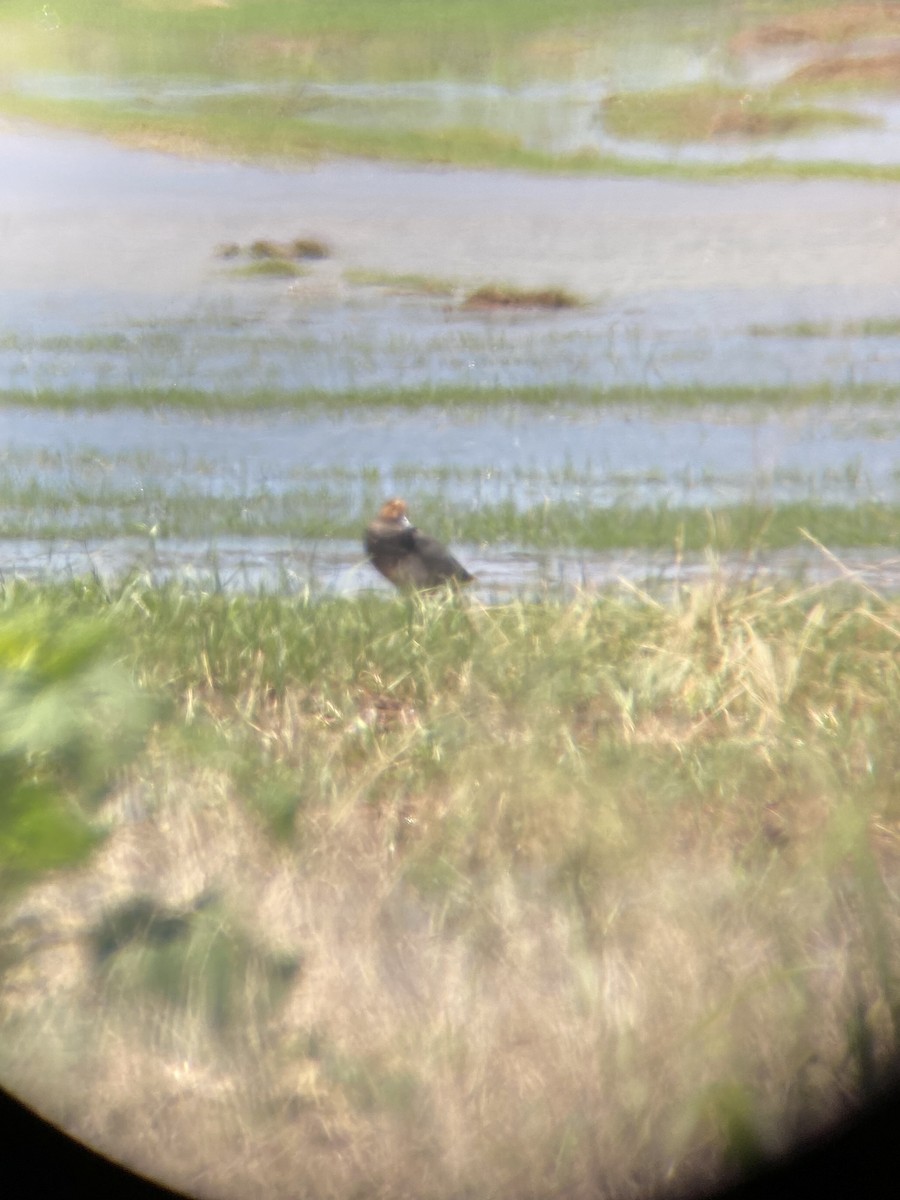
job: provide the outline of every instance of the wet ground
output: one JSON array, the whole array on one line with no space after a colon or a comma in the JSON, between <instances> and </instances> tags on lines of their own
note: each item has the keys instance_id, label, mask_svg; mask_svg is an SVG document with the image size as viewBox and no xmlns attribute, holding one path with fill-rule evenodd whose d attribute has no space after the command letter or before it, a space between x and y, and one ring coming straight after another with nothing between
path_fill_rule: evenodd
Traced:
<instances>
[{"instance_id":1,"label":"wet ground","mask_svg":"<svg viewBox=\"0 0 900 1200\"><path fill-rule=\"evenodd\" d=\"M503 496L523 507L554 499L715 504L815 496L841 503L897 498L900 421L891 402L802 407L627 405L591 410L565 404L565 389L586 384L709 387L818 384L895 383L900 377L900 251L894 233L900 211L900 186L843 181L692 184L643 179L565 178L335 162L298 170L192 161L116 147L95 139L7 125L0 130L0 223L4 284L0 302L0 389L9 392L111 390L190 388L239 395L257 390L358 392L352 412L290 413L257 416L187 418L172 411L57 414L15 406L0 414L7 480L18 472L91 490L85 462L105 463L104 478L126 488L195 487L198 495L286 486L333 470L352 504L367 471L389 492L406 491L413 505L423 470L460 469L441 483L449 504L471 505ZM366 389L418 390L448 383L487 388L559 386L560 405L443 411L367 410ZM223 243L320 237L333 252L297 280L242 278L215 251ZM460 306L465 289L491 278L530 287L563 286L585 299L582 307L560 312L470 312ZM556 566L474 547L480 574L501 587L556 575ZM455 280L450 297L421 296L353 282L358 270ZM277 577L293 548L237 548L254 566L247 578ZM41 547L6 546L4 571L41 569ZM356 561L353 547L320 572L328 587ZM331 553L318 548L297 578L315 576ZM206 559L192 546L167 548L174 561ZM797 322L813 323L820 333L796 337ZM601 561L577 572L621 573ZM49 545L42 559L71 569ZM881 333L860 332L874 318Z\"/></svg>"}]
</instances>

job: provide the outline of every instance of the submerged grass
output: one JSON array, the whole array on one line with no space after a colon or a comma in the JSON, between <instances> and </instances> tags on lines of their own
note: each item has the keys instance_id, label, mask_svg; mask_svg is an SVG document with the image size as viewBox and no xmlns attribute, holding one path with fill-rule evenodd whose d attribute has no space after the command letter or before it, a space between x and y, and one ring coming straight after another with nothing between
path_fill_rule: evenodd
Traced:
<instances>
[{"instance_id":1,"label":"submerged grass","mask_svg":"<svg viewBox=\"0 0 900 1200\"><path fill-rule=\"evenodd\" d=\"M111 593L93 582L2 591L4 612L52 605L61 629L84 614L111 627L135 682L167 703L145 757L123 777L106 845L83 872L33 889L9 916L29 950L0 976L1 1077L80 1137L165 1180L215 1195L423 1197L640 1196L707 1186L740 1166L776 1153L874 1094L895 1067L900 1027L898 737L900 607L868 591L731 588L714 581L661 601L637 594L485 609L453 599L235 597L131 584ZM60 950L60 935L103 951L103 968ZM138 936L155 912L154 940Z\"/></svg>"},{"instance_id":2,"label":"submerged grass","mask_svg":"<svg viewBox=\"0 0 900 1200\"><path fill-rule=\"evenodd\" d=\"M265 257L231 268L229 273L234 276L248 278L296 278L304 276L308 272L305 268L290 260L279 257Z\"/></svg>"},{"instance_id":3,"label":"submerged grass","mask_svg":"<svg viewBox=\"0 0 900 1200\"><path fill-rule=\"evenodd\" d=\"M382 287L399 294L418 294L430 296L451 297L456 293L460 285L456 282L427 275L412 273L402 273L355 268L348 268L343 273L344 279L349 283L358 286Z\"/></svg>"},{"instance_id":4,"label":"submerged grass","mask_svg":"<svg viewBox=\"0 0 900 1200\"><path fill-rule=\"evenodd\" d=\"M0 407L55 411L109 411L117 409L155 410L163 408L207 414L269 411L323 413L348 416L363 410L495 411L504 409L537 407L577 413L596 408L639 408L643 411L696 410L715 407L756 410L770 408L780 411L850 404L894 407L900 399L900 385L878 383L863 384L825 382L801 386L707 385L645 386L641 385L589 386L562 384L496 387L492 386L433 385L428 387L361 388L350 391L305 389L300 391L277 388L234 391L179 387L124 386L120 387L4 389L0 393ZM16 348L43 348L43 339L16 341ZM158 335L160 346L172 346L171 336L161 331Z\"/></svg>"},{"instance_id":5,"label":"submerged grass","mask_svg":"<svg viewBox=\"0 0 900 1200\"><path fill-rule=\"evenodd\" d=\"M604 500L591 499L585 480L540 478L529 489L511 478L505 488L492 481L489 495L483 495L480 475L464 481L463 502L448 506L446 475L406 472L405 486L415 488L416 521L442 538L486 547L508 545L545 550L663 550L762 553L803 545L809 535L822 543L859 549L896 546L900 541L900 502L871 499L867 480L851 469L838 479L824 480L851 490L846 500L836 503L818 494L823 485L817 479L807 480L808 498L790 500L756 499L707 507L665 499L641 501L642 481L605 476L591 481L603 484ZM5 539L28 539L141 537L214 541L221 537L352 540L383 501L385 484L378 472L334 473L299 486L287 479L266 481L262 486L222 481L217 474L206 484L200 471L193 486L162 484L151 473L125 486L109 479L106 471L89 462L84 470L73 467L62 480L48 481L40 474L0 473L0 501ZM579 490L578 498L529 499L540 486L560 488Z\"/></svg>"},{"instance_id":6,"label":"submerged grass","mask_svg":"<svg viewBox=\"0 0 900 1200\"><path fill-rule=\"evenodd\" d=\"M829 322L803 321L792 322L782 325L768 325L760 324L750 326L749 333L754 336L773 336L807 338L832 337L900 337L900 317L873 317L838 324Z\"/></svg>"}]
</instances>

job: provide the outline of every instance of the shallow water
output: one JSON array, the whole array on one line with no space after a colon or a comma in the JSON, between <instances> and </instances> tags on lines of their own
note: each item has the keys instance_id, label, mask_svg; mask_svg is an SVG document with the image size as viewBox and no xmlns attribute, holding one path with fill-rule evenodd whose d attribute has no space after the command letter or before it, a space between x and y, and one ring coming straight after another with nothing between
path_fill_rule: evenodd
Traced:
<instances>
[{"instance_id":1,"label":"shallow water","mask_svg":"<svg viewBox=\"0 0 900 1200\"><path fill-rule=\"evenodd\" d=\"M892 382L900 375L900 338L889 336L790 337L777 332L788 321L846 322L900 314L900 249L892 235L897 213L897 187L846 182L692 184L645 180L556 178L341 162L290 170L184 160L112 147L101 140L0 127L0 150L5 166L0 196L5 285L0 297L0 388L26 391L179 386L206 390L420 388L442 383L484 387L578 384L664 386ZM297 281L240 279L215 250L222 243L316 235L331 245L334 255ZM553 313L473 313L459 308L464 291L494 279L528 287L563 286L586 301L583 308ZM458 292L451 300L406 296L349 283L347 273L358 269L456 280ZM751 332L760 325L773 329L765 338Z\"/></svg>"},{"instance_id":2,"label":"shallow water","mask_svg":"<svg viewBox=\"0 0 900 1200\"><path fill-rule=\"evenodd\" d=\"M669 502L703 507L752 499L765 502L825 496L837 503L869 499L896 501L900 495L900 414L891 408L815 407L786 412L716 409L663 413L635 408L534 410L510 405L500 413L386 410L335 416L268 413L257 416L194 417L169 411L62 414L13 408L0 411L0 435L7 457L7 475L38 470L45 481L86 479L100 467L107 485L121 487L168 479L173 489L189 479L213 496L287 490L305 482L342 484L374 476L388 494L433 473L450 501L469 505L518 497L524 505L574 497L595 502L621 500L626 493L633 503ZM49 452L60 452L55 464L46 460Z\"/></svg>"},{"instance_id":3,"label":"shallow water","mask_svg":"<svg viewBox=\"0 0 900 1200\"><path fill-rule=\"evenodd\" d=\"M304 589L345 593L382 584L362 560L360 543L331 539L325 532L331 522L364 521L383 497L400 492L415 504L438 495L445 507L464 511L510 502L520 510L562 501L582 506L641 505L715 507L751 501L761 505L815 499L852 505L864 501L900 502L900 419L892 411L811 408L783 414L715 409L688 414L613 409L592 414L574 408L550 412L510 407L499 413L446 414L438 410L365 412L345 417L290 415L196 417L164 411L63 414L11 409L0 412L0 477L8 490L6 523L25 514L25 528L41 529L41 515L29 515L33 482L41 487L53 536L0 544L0 573L34 578L90 572L108 578L138 569L156 580L176 577L203 587ZM486 601L524 592L606 586L622 578L641 583L692 578L709 570L703 559L676 564L673 554L553 552L493 544L456 548L479 580L477 594ZM154 530L166 527L169 502L188 503L199 528L213 528L213 506L235 497L247 523L264 522L270 498L300 491L298 518L305 504L322 517L323 537L315 541L259 536L156 537ZM804 548L774 555L728 560L723 569L740 579L774 570L814 581L842 574L819 554ZM849 551L847 561L884 586L897 586L896 553ZM144 528L144 538L77 536L102 517L118 528ZM73 509L65 501L72 493L82 497Z\"/></svg>"},{"instance_id":4,"label":"shallow water","mask_svg":"<svg viewBox=\"0 0 900 1200\"><path fill-rule=\"evenodd\" d=\"M190 417L173 410L54 413L17 406L0 413L3 479L66 486L102 504L101 483L148 495L143 521L152 528L161 491L187 488L198 498L277 491L338 478L328 494L356 509L372 494L440 492L450 506L512 500L519 508L554 500L701 505L814 498L844 503L897 499L900 423L892 405L670 409L649 405L441 410L365 409L366 388L406 390L450 383L490 387L614 385L833 385L900 379L900 338L889 334L791 337L778 328L805 319L841 330L848 322L900 313L900 249L893 237L900 187L847 182L703 184L530 176L337 162L293 170L185 160L113 147L97 139L1 128L0 231L3 235L5 288L0 296L0 391L192 387L239 395L265 387L285 391L285 411L255 416ZM221 242L320 236L333 254L296 282L236 279L215 249ZM473 313L458 306L463 290L487 279L568 287L589 302L565 313ZM348 282L346 271L421 272L459 282L450 299L404 295ZM342 391L360 389L354 409L331 414L290 411L290 390ZM508 568L530 582L533 555Z\"/></svg>"},{"instance_id":5,"label":"shallow water","mask_svg":"<svg viewBox=\"0 0 900 1200\"><path fill-rule=\"evenodd\" d=\"M156 584L172 581L203 591L245 592L274 591L302 595L353 595L369 589L391 594L393 590L365 561L358 543L336 540L313 542L287 538L218 538L214 543L186 540L157 541L132 538L101 540L0 540L0 580L25 579L44 581L91 576L113 586L125 578ZM515 597L564 599L582 593L632 585L657 593L712 579L761 584L788 578L808 586L838 583L890 593L900 591L900 557L892 553L851 550L832 557L810 546L764 555L730 555L711 559L696 555L677 556L669 552L623 551L594 554L587 552L529 552L506 545L483 547L462 545L454 548L477 579L467 593L477 602L496 603Z\"/></svg>"}]
</instances>

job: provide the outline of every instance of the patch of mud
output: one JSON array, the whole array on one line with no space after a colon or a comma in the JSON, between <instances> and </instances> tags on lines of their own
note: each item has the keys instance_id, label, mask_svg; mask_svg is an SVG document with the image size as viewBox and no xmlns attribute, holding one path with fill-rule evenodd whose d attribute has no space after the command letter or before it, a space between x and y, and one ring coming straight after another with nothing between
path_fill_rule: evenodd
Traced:
<instances>
[{"instance_id":1,"label":"patch of mud","mask_svg":"<svg viewBox=\"0 0 900 1200\"><path fill-rule=\"evenodd\" d=\"M900 92L900 49L885 54L866 56L833 56L817 60L795 70L787 80L787 84L850 86L863 89L888 89Z\"/></svg>"},{"instance_id":2,"label":"patch of mud","mask_svg":"<svg viewBox=\"0 0 900 1200\"><path fill-rule=\"evenodd\" d=\"M498 285L486 285L470 293L462 302L462 309L473 310L522 309L555 310L577 308L581 302L574 296L562 289L555 288L530 290L524 289L515 289Z\"/></svg>"},{"instance_id":3,"label":"patch of mud","mask_svg":"<svg viewBox=\"0 0 900 1200\"><path fill-rule=\"evenodd\" d=\"M900 35L900 9L895 2L876 4L848 4L825 8L780 18L743 31L734 37L729 44L731 51L739 54L751 51L812 43L844 43L864 37Z\"/></svg>"}]
</instances>

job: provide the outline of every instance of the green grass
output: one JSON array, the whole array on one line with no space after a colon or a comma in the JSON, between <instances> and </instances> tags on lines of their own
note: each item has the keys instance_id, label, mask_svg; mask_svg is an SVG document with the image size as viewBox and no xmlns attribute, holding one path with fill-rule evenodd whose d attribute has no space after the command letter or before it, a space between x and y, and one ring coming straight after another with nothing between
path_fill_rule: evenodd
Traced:
<instances>
[{"instance_id":1,"label":"green grass","mask_svg":"<svg viewBox=\"0 0 900 1200\"><path fill-rule=\"evenodd\" d=\"M89 619L119 645L119 668L163 704L146 752L121 775L102 852L78 873L35 886L0 978L2 1081L80 1137L170 1183L202 1178L209 1194L256 1190L280 1200L311 1186L340 1200L370 1192L435 1200L488 1193L497 1199L697 1190L788 1146L874 1094L895 1063L900 1027L898 736L900 607L864 590L692 586L663 602L637 593L487 608L453 599L251 597L78 582L0 591L0 615L11 621L40 603L61 631ZM60 936L84 950L74 958L60 953Z\"/></svg>"},{"instance_id":2,"label":"green grass","mask_svg":"<svg viewBox=\"0 0 900 1200\"><path fill-rule=\"evenodd\" d=\"M184 4L81 3L63 0L44 13L19 0L4 5L5 51L14 67L28 62L48 70L104 70L119 73L291 76L299 65L308 72L343 77L421 78L447 73L482 76L514 68L522 45L546 35L570 30L575 37L594 36L621 23L620 7L609 0L559 0L550 12L535 0L499 0L487 6L467 0L424 6L411 0L389 5L379 0L356 0L339 6L320 0L297 6L274 0L241 0L219 7ZM632 22L666 13L666 0L642 0L632 6Z\"/></svg>"},{"instance_id":3,"label":"green grass","mask_svg":"<svg viewBox=\"0 0 900 1200\"><path fill-rule=\"evenodd\" d=\"M187 154L210 153L241 158L308 162L329 155L450 164L475 168L491 167L543 171L597 172L615 168L617 160L586 152L558 156L524 147L516 137L478 128L448 127L427 131L398 128L360 128L305 119L300 108L294 113L289 102L265 96L213 99L200 102L191 110L147 109L132 111L110 102L32 98L8 92L0 95L0 113L109 137L139 147ZM625 164L627 174L642 169Z\"/></svg>"},{"instance_id":4,"label":"green grass","mask_svg":"<svg viewBox=\"0 0 900 1200\"><path fill-rule=\"evenodd\" d=\"M874 124L871 118L838 109L799 104L794 100L782 100L775 93L753 92L711 84L686 87L617 93L608 97L603 105L604 126L616 137L666 142L705 141L726 137L769 138L803 134L821 129L862 127Z\"/></svg>"},{"instance_id":5,"label":"green grass","mask_svg":"<svg viewBox=\"0 0 900 1200\"><path fill-rule=\"evenodd\" d=\"M344 392L309 390L260 389L233 393L184 388L137 387L73 389L10 389L0 392L0 407L53 411L93 411L170 409L208 414L271 411L349 414L363 410L502 411L511 407L533 407L577 413L596 408L633 408L642 411L697 411L709 407L787 411L851 403L892 408L900 398L900 386L883 384L849 385L821 384L798 386L680 386L648 387L627 385L608 387L541 385L530 387L474 387L441 384L427 389L367 388Z\"/></svg>"},{"instance_id":6,"label":"green grass","mask_svg":"<svg viewBox=\"0 0 900 1200\"><path fill-rule=\"evenodd\" d=\"M827 322L799 321L777 326L769 325L754 325L749 328L750 334L755 336L806 337L893 337L900 335L900 317L872 317L838 324Z\"/></svg>"},{"instance_id":7,"label":"green grass","mask_svg":"<svg viewBox=\"0 0 900 1200\"><path fill-rule=\"evenodd\" d=\"M701 180L759 178L848 178L877 181L900 180L900 166L823 160L797 163L762 157L735 163L699 163L665 162L586 150L560 154L525 147L517 137L484 129L450 126L428 131L398 128L361 128L311 120L290 112L290 104L268 97L208 100L183 110L145 108L136 112L109 102L34 98L7 91L0 94L0 114L107 137L136 147L193 156L210 154L237 159L309 162L328 156L349 156L380 160L443 164L476 169L523 170L537 172Z\"/></svg>"},{"instance_id":8,"label":"green grass","mask_svg":"<svg viewBox=\"0 0 900 1200\"><path fill-rule=\"evenodd\" d=\"M354 268L350 268L344 271L343 276L347 282L356 286L382 287L399 294L419 294L428 296L451 297L457 290L459 285L449 280L415 273L400 273Z\"/></svg>"},{"instance_id":9,"label":"green grass","mask_svg":"<svg viewBox=\"0 0 900 1200\"><path fill-rule=\"evenodd\" d=\"M307 270L292 261L276 257L263 258L231 268L229 272L232 276L248 278L294 278L301 277L307 274Z\"/></svg>"},{"instance_id":10,"label":"green grass","mask_svg":"<svg viewBox=\"0 0 900 1200\"><path fill-rule=\"evenodd\" d=\"M779 325L755 324L749 327L748 331L752 336L771 337L816 338L833 336L837 335L836 327L830 323L802 320Z\"/></svg>"}]
</instances>

